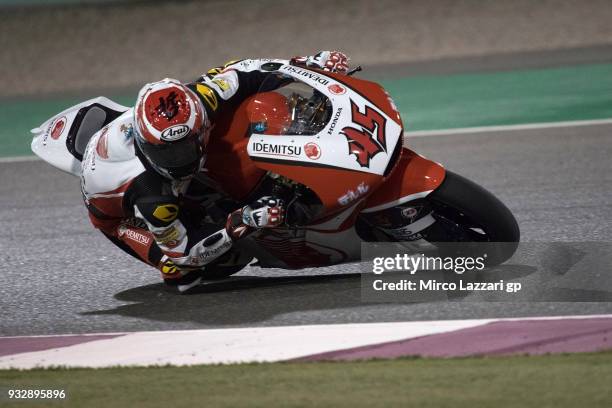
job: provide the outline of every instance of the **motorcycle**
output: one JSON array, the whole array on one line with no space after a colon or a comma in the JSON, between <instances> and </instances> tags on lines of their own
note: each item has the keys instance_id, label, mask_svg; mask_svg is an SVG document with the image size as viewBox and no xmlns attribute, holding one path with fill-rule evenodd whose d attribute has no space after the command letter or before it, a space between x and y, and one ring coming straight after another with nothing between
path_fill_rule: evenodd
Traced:
<instances>
[{"instance_id":1,"label":"motorcycle","mask_svg":"<svg viewBox=\"0 0 612 408\"><path fill-rule=\"evenodd\" d=\"M206 167L193 181L201 187L192 197L205 212L208 221L223 225L227 212L266 194L284 198L287 213L286 222L278 228L259 230L237 243L231 260L218 265L207 275L212 278L222 278L237 272L256 258L259 267L291 269L326 266L360 261L362 242L400 242L412 245L428 245L440 252L458 254L455 243L499 243L498 247L489 247L488 265L502 264L516 251L520 236L519 227L511 211L495 196L477 184L416 153L405 146L403 124L398 110L389 94L379 84L351 76L356 70L344 75L271 61L261 68L279 73L261 87L261 91L245 100L231 117L216 124L225 136L209 140ZM54 116L33 130L32 150L47 163L79 177L84 150L89 142L95 143L104 127L130 109L102 96L81 103Z\"/></svg>"}]
</instances>

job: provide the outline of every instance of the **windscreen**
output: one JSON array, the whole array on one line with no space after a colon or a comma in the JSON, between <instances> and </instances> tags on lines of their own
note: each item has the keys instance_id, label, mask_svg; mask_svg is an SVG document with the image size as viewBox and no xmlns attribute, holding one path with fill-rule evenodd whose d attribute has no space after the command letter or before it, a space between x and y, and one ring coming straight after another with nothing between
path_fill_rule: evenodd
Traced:
<instances>
[{"instance_id":1,"label":"windscreen","mask_svg":"<svg viewBox=\"0 0 612 408\"><path fill-rule=\"evenodd\" d=\"M273 76L270 80L265 81L255 99L250 110L250 118L251 129L253 133L273 135L313 135L318 133L328 124L332 111L332 105L330 100L320 92L302 82L289 80L281 81Z\"/></svg>"}]
</instances>

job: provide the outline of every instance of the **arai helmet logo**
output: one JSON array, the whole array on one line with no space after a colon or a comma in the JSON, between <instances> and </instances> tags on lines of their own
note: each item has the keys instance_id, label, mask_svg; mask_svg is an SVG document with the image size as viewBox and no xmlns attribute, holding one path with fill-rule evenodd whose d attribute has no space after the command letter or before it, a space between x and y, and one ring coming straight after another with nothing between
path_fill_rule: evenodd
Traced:
<instances>
[{"instance_id":1,"label":"arai helmet logo","mask_svg":"<svg viewBox=\"0 0 612 408\"><path fill-rule=\"evenodd\" d=\"M161 133L161 139L167 141L173 141L178 140L182 138L187 135L190 131L189 126L185 125L178 125L168 128Z\"/></svg>"}]
</instances>

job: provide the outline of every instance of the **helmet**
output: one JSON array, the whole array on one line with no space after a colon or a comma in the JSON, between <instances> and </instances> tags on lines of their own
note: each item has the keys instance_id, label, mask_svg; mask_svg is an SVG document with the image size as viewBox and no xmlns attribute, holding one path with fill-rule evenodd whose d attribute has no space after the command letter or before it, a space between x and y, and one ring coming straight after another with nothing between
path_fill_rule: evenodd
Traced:
<instances>
[{"instance_id":1,"label":"helmet","mask_svg":"<svg viewBox=\"0 0 612 408\"><path fill-rule=\"evenodd\" d=\"M210 128L206 113L196 94L177 80L167 78L161 81L145 85L140 91L134 108L135 138L138 148L149 164L161 175L171 180L184 180L190 178L201 169L205 159L205 147Z\"/></svg>"}]
</instances>

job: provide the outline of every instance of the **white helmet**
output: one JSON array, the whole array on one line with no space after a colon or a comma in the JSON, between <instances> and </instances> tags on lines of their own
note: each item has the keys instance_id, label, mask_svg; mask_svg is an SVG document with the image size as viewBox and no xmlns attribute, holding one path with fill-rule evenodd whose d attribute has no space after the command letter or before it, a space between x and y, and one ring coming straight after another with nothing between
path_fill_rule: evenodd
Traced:
<instances>
[{"instance_id":1,"label":"white helmet","mask_svg":"<svg viewBox=\"0 0 612 408\"><path fill-rule=\"evenodd\" d=\"M210 128L206 112L196 94L177 80L167 78L163 80L145 85L140 91L134 108L135 138L138 148L147 161L158 173L167 178L177 180L183 180L191 177L200 170L206 157L205 149Z\"/></svg>"}]
</instances>

